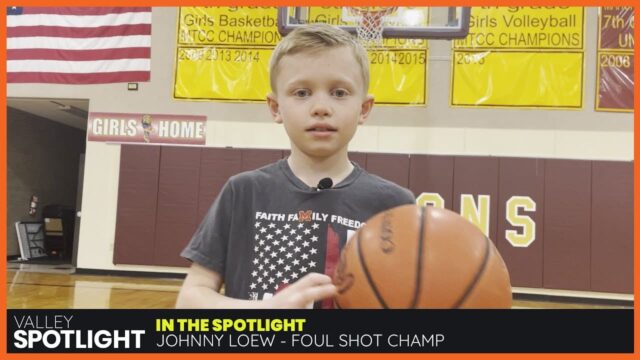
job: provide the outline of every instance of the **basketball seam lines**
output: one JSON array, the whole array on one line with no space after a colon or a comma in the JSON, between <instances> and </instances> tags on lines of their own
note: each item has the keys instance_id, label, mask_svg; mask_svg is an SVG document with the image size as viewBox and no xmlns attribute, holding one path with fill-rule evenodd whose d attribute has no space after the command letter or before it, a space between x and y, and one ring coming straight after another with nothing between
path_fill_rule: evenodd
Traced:
<instances>
[{"instance_id":1,"label":"basketball seam lines","mask_svg":"<svg viewBox=\"0 0 640 360\"><path fill-rule=\"evenodd\" d=\"M366 265L360 244L360 234L362 229L357 232L356 245L357 245L359 258L364 272L368 282L376 297L385 310L389 308L382 297L377 288L373 282L371 275Z\"/></svg>"},{"instance_id":2,"label":"basketball seam lines","mask_svg":"<svg viewBox=\"0 0 640 360\"><path fill-rule=\"evenodd\" d=\"M486 244L487 244L482 264L479 270L476 274L473 280L467 288L460 299L453 305L453 308L459 308L464 302L471 293L477 284L483 273L487 267L491 248L491 244L489 239L485 236L484 236Z\"/></svg>"},{"instance_id":3,"label":"basketball seam lines","mask_svg":"<svg viewBox=\"0 0 640 360\"><path fill-rule=\"evenodd\" d=\"M421 288L422 261L423 255L424 236L425 216L426 212L424 207L421 207L420 222L420 226L418 242L418 252L416 278L415 290L413 299L411 304L408 308L415 309L417 303Z\"/></svg>"}]
</instances>

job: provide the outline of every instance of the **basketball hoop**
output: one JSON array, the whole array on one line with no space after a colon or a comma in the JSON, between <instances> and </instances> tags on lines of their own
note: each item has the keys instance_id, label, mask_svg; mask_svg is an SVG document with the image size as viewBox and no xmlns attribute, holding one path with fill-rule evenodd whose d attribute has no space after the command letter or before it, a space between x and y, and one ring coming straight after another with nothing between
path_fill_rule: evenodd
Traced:
<instances>
[{"instance_id":1,"label":"basketball hoop","mask_svg":"<svg viewBox=\"0 0 640 360\"><path fill-rule=\"evenodd\" d=\"M356 18L358 22L356 28L358 39L365 47L383 46L383 18L392 14L398 7L346 7L349 14Z\"/></svg>"}]
</instances>

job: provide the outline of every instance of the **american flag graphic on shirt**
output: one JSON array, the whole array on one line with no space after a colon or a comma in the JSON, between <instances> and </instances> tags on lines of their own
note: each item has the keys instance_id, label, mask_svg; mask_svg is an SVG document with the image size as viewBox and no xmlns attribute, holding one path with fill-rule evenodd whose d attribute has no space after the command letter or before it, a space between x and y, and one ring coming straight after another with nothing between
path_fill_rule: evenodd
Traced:
<instances>
[{"instance_id":1,"label":"american flag graphic on shirt","mask_svg":"<svg viewBox=\"0 0 640 360\"><path fill-rule=\"evenodd\" d=\"M256 300L271 296L284 287L298 280L309 272L316 272L323 273L328 270L332 271L339 256L338 238L330 224L302 219L291 221L267 221L257 220L254 225L254 244L250 275L249 298Z\"/></svg>"}]
</instances>

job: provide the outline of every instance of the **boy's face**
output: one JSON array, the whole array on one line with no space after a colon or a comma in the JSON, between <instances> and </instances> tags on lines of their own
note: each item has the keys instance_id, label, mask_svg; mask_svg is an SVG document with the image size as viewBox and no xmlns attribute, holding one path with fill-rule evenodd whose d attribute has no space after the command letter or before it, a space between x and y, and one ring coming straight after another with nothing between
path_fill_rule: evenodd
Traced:
<instances>
[{"instance_id":1,"label":"boy's face","mask_svg":"<svg viewBox=\"0 0 640 360\"><path fill-rule=\"evenodd\" d=\"M346 154L348 144L355 133L357 126L365 121L373 104L373 97L366 94L360 67L349 47L336 47L324 51L301 53L285 56L280 60L275 84L277 91L269 95L267 101L275 122L284 124L285 129L291 141L292 151L300 151L310 157L317 158L326 158L344 150Z\"/></svg>"}]
</instances>

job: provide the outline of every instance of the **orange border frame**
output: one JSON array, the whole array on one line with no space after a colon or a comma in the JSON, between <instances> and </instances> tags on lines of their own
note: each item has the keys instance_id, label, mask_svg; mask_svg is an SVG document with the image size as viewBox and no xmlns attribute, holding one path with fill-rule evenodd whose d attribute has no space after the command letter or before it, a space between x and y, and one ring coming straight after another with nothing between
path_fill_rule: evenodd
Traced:
<instances>
[{"instance_id":1,"label":"orange border frame","mask_svg":"<svg viewBox=\"0 0 640 360\"><path fill-rule=\"evenodd\" d=\"M215 6L289 6L294 5L329 6L342 6L346 3L356 6L382 5L387 6L452 6L485 6L489 5L512 6L634 6L634 18L638 15L639 5L631 0L598 1L584 0L561 0L557 1L543 0L516 1L512 0L492 1L470 0L458 1L434 0L405 0L400 2L392 0L328 0L322 1L300 0L216 0ZM57 360L82 359L89 357L96 359L146 359L150 360L171 359L178 357L187 357L191 359L210 359L213 355L218 359L224 358L235 359L298 359L302 354L281 354L277 353L257 354L179 354L175 353L153 354L7 354L7 337L3 333L7 329L6 306L6 285L0 287L0 337L0 355L6 359L39 359L44 358ZM536 359L540 358L585 360L594 359L635 359L639 357L638 341L640 334L638 327L639 313L634 311L634 354L439 354L435 353L423 354L304 354L305 358L321 359L329 356L336 359L383 359L391 357L441 359L453 360L470 358L491 360L498 359ZM6 112L2 112L0 128L0 167L2 171L0 178L0 199L3 205L0 209L0 233L6 234L7 228L6 208L7 200L7 131ZM186 3L163 0L138 0L135 5L148 6L213 6L212 0L192 0ZM67 0L55 5L60 6L132 6L131 1L117 0L71 1ZM638 243L640 224L634 215L634 297L638 294L640 279L638 275L640 254ZM1 46L0 53L4 67L0 75L1 108L6 108L6 46ZM640 201L638 178L640 174L638 163L634 161L634 214L638 212ZM6 246L2 245L0 249L0 260L4 265L0 265L0 278L3 284L7 282L6 265ZM0 9L1 22L0 37L6 45L6 6ZM51 6L51 0L26 0L14 5L27 6ZM638 139L638 128L634 127L634 159L640 152L635 143ZM640 109L640 96L634 93L634 109ZM640 68L640 60L635 50L634 65L636 69ZM634 32L635 39L640 39L640 31L635 27ZM637 71L634 76L634 84L638 84L639 76Z\"/></svg>"}]
</instances>

